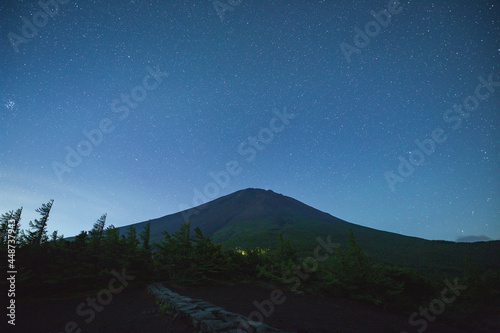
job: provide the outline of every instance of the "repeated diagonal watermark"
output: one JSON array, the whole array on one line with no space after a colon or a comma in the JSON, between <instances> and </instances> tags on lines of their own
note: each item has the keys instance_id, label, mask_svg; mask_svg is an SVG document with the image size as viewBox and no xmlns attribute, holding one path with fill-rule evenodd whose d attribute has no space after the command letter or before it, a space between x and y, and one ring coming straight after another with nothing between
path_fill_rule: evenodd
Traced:
<instances>
[{"instance_id":1,"label":"repeated diagonal watermark","mask_svg":"<svg viewBox=\"0 0 500 333\"><path fill-rule=\"evenodd\" d=\"M124 288L128 286L129 282L135 279L135 276L127 275L124 267L120 273L115 270L110 271L114 277L109 280L107 288L103 288L97 293L95 297L87 297L86 300L77 305L75 311L78 316L84 318L84 323L88 325L96 318L96 312L99 313L103 311L107 305L111 303L113 299L113 294L117 294L122 292ZM79 332L86 331L81 329L79 324L75 321L71 320L64 325L64 332Z\"/></svg>"},{"instance_id":2,"label":"repeated diagonal watermark","mask_svg":"<svg viewBox=\"0 0 500 333\"><path fill-rule=\"evenodd\" d=\"M398 156L399 164L397 168L397 172L389 171L384 172L384 177L390 190L393 192L396 190L396 184L403 182L414 173L417 167L422 165L427 157L431 155L436 151L437 145L444 143L448 139L448 134L461 128L463 120L469 118L472 112L476 111L479 107L481 102L488 100L500 85L500 81L494 81L491 73L487 78L480 76L476 79L479 81L474 90L474 94L468 95L463 99L461 104L456 104L451 108L444 111L442 117L444 123L451 125L451 130L444 130L440 127L436 127L428 136L422 140L416 139L415 144L418 148L410 152L407 157L403 156Z\"/></svg>"},{"instance_id":3,"label":"repeated diagonal watermark","mask_svg":"<svg viewBox=\"0 0 500 333\"><path fill-rule=\"evenodd\" d=\"M314 257L309 256L303 259L300 265L295 266L290 270L283 272L281 279L284 285L289 285L292 291L297 291L301 284L309 278L311 273L316 272L320 262L326 261L334 253L335 249L340 248L340 243L331 243L331 235L328 235L325 242L322 237L317 237L318 245L313 252ZM280 288L276 288L271 291L269 299L261 301L254 300L252 304L257 308L247 316L248 321L240 317L237 319L240 323L237 330L238 333L248 333L259 332L253 328L264 323L264 318L268 318L275 312L275 306L283 304L287 299L283 291Z\"/></svg>"},{"instance_id":4,"label":"repeated diagonal watermark","mask_svg":"<svg viewBox=\"0 0 500 333\"><path fill-rule=\"evenodd\" d=\"M71 172L82 163L84 157L89 156L93 151L97 147L103 142L105 135L113 132L117 126L113 125L117 122L109 117L104 117L99 121L97 126L90 130L85 129L81 132L85 139L80 141L74 148L70 146L65 146L66 156L64 162L52 161L52 168L59 181L63 182L63 175ZM125 121L129 116L130 112L138 107L147 97L148 93L156 89L162 82L164 77L168 77L168 73L161 71L158 64L154 69L148 65L146 69L147 74L143 77L142 83L135 86L131 89L129 94L122 93L119 98L114 99L110 106L111 111L118 116L119 121Z\"/></svg>"},{"instance_id":5,"label":"repeated diagonal watermark","mask_svg":"<svg viewBox=\"0 0 500 333\"><path fill-rule=\"evenodd\" d=\"M227 12L233 12L235 8L241 4L243 0L214 0L216 1L208 0L211 1L214 8L216 12L219 17L221 22L224 22L225 16Z\"/></svg>"},{"instance_id":6,"label":"repeated diagonal watermark","mask_svg":"<svg viewBox=\"0 0 500 333\"><path fill-rule=\"evenodd\" d=\"M46 26L50 22L49 18L55 18L59 13L62 8L60 5L68 4L71 0L49 0L47 1L41 0L36 3L40 9L33 14L32 14L30 19L24 16L20 16L22 24L18 34L10 31L7 36L12 47L16 53L19 53L19 45L29 43L39 32L39 30Z\"/></svg>"},{"instance_id":7,"label":"repeated diagonal watermark","mask_svg":"<svg viewBox=\"0 0 500 333\"><path fill-rule=\"evenodd\" d=\"M248 163L252 162L257 158L258 154L264 150L274 139L276 135L283 131L297 115L288 112L286 107L281 111L275 108L272 112L273 116L266 127L261 128L256 136L250 136L238 145L237 151L240 156L244 157L244 161ZM194 188L193 191L192 207L200 206L217 197L222 189L227 188L230 184L231 180L242 172L244 163L234 159L225 163L225 168L217 172L209 171L208 176L212 179L203 186L201 190ZM191 208L187 205L180 203L179 208L183 215L184 221L187 221L191 215L198 214L203 207Z\"/></svg>"},{"instance_id":8,"label":"repeated diagonal watermark","mask_svg":"<svg viewBox=\"0 0 500 333\"><path fill-rule=\"evenodd\" d=\"M454 302L458 296L460 296L461 292L467 289L467 285L462 285L458 283L458 278L455 277L453 284L445 278L444 283L447 286L441 290L440 296L430 301L428 307L419 307L419 311L411 313L409 317L409 324L414 327L418 327L416 332L421 333L427 329L429 322L434 322L438 316L444 312L446 308L446 304L450 304ZM409 333L404 330L399 333Z\"/></svg>"},{"instance_id":9,"label":"repeated diagonal watermark","mask_svg":"<svg viewBox=\"0 0 500 333\"><path fill-rule=\"evenodd\" d=\"M387 9L383 9L377 12L372 10L370 13L375 19L367 22L363 30L357 26L354 27L353 45L349 44L345 42L341 42L339 46L347 62L351 63L352 59L351 58L353 54L360 54L362 49L366 48L370 44L371 40L379 35L383 29L387 28L392 20L392 16L400 13L403 11L403 7L399 1L390 0L387 4Z\"/></svg>"}]
</instances>

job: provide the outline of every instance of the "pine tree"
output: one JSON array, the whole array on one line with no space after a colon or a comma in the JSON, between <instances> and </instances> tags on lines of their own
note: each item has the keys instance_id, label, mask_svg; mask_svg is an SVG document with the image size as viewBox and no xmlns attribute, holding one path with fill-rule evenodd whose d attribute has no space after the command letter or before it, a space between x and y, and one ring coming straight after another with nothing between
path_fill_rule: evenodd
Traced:
<instances>
[{"instance_id":1,"label":"pine tree","mask_svg":"<svg viewBox=\"0 0 500 333\"><path fill-rule=\"evenodd\" d=\"M53 259L58 261L60 265L64 260L64 257L67 252L67 242L64 238L64 235L59 235L57 230L51 234L51 235L49 243L49 253L51 253L55 255Z\"/></svg>"},{"instance_id":2,"label":"pine tree","mask_svg":"<svg viewBox=\"0 0 500 333\"><path fill-rule=\"evenodd\" d=\"M0 217L0 245L3 246L8 244L8 239L15 239L17 244L17 239L19 238L20 222L22 210L22 207L17 210L5 213ZM9 227L9 221L13 221L13 222Z\"/></svg>"},{"instance_id":3,"label":"pine tree","mask_svg":"<svg viewBox=\"0 0 500 333\"><path fill-rule=\"evenodd\" d=\"M152 222L148 221L143 230L139 235L139 236L142 241L142 248L147 251L151 250L150 249L150 229L151 223Z\"/></svg>"},{"instance_id":4,"label":"pine tree","mask_svg":"<svg viewBox=\"0 0 500 333\"><path fill-rule=\"evenodd\" d=\"M104 228L107 216L106 212L95 222L92 229L89 233L89 239L92 250L99 250L104 234Z\"/></svg>"},{"instance_id":5,"label":"pine tree","mask_svg":"<svg viewBox=\"0 0 500 333\"><path fill-rule=\"evenodd\" d=\"M125 238L125 243L128 249L133 250L135 250L136 249L139 242L137 239L137 235L135 227L131 226L127 229L126 240Z\"/></svg>"},{"instance_id":6,"label":"pine tree","mask_svg":"<svg viewBox=\"0 0 500 333\"><path fill-rule=\"evenodd\" d=\"M283 233L279 231L279 247L277 251L278 259L278 260L283 263L287 263L291 260L293 262L297 260L297 253L296 249L292 246L290 240L288 239L285 241L283 237Z\"/></svg>"},{"instance_id":7,"label":"pine tree","mask_svg":"<svg viewBox=\"0 0 500 333\"><path fill-rule=\"evenodd\" d=\"M74 247L81 251L86 247L88 239L88 233L85 231L81 231L80 234L77 235L72 243Z\"/></svg>"},{"instance_id":8,"label":"pine tree","mask_svg":"<svg viewBox=\"0 0 500 333\"><path fill-rule=\"evenodd\" d=\"M140 250L138 246L140 242L137 239L137 235L136 230L134 226L130 226L127 230L126 235L123 242L122 259L124 263L128 268L134 275L142 274L143 262L142 258L140 256Z\"/></svg>"},{"instance_id":9,"label":"pine tree","mask_svg":"<svg viewBox=\"0 0 500 333\"><path fill-rule=\"evenodd\" d=\"M29 223L29 226L32 230L27 231L26 240L28 244L36 245L37 246L45 243L48 241L47 230L47 223L49 216L50 211L52 207L54 200L52 199L46 204L42 204L42 206L35 211L41 214L41 220L35 219L34 224L31 220Z\"/></svg>"},{"instance_id":10,"label":"pine tree","mask_svg":"<svg viewBox=\"0 0 500 333\"><path fill-rule=\"evenodd\" d=\"M139 251L141 259L142 266L141 271L145 276L149 276L154 270L154 265L150 240L150 226L151 224L149 220L140 234L138 235L141 240L141 247Z\"/></svg>"},{"instance_id":11,"label":"pine tree","mask_svg":"<svg viewBox=\"0 0 500 333\"><path fill-rule=\"evenodd\" d=\"M0 241L1 245L6 244L7 234L8 227L8 223L12 218L14 213L13 211L9 211L9 212L3 214L0 218Z\"/></svg>"},{"instance_id":12,"label":"pine tree","mask_svg":"<svg viewBox=\"0 0 500 333\"><path fill-rule=\"evenodd\" d=\"M171 237L172 237L172 241L178 249L183 250L189 252L191 249L191 223L188 219L188 221L182 224L178 231L174 232Z\"/></svg>"},{"instance_id":13,"label":"pine tree","mask_svg":"<svg viewBox=\"0 0 500 333\"><path fill-rule=\"evenodd\" d=\"M369 286L371 286L373 281L373 267L368 256L362 249L355 237L352 229L348 229L347 247L340 247L336 249L335 259L333 263L333 270L335 278L342 291L350 294L350 296L357 298L365 298L369 293Z\"/></svg>"},{"instance_id":14,"label":"pine tree","mask_svg":"<svg viewBox=\"0 0 500 333\"><path fill-rule=\"evenodd\" d=\"M120 233L119 229L115 227L111 224L104 230L103 247L101 254L102 261L106 269L110 269L122 265L121 260L123 256L122 245L123 244L120 238Z\"/></svg>"},{"instance_id":15,"label":"pine tree","mask_svg":"<svg viewBox=\"0 0 500 333\"><path fill-rule=\"evenodd\" d=\"M164 274L165 273L172 281L178 273L180 274L184 273L190 264L192 253L190 230L190 221L188 220L187 222L183 223L179 229L171 235L164 231L164 238L160 244L156 245L157 249L155 257Z\"/></svg>"}]
</instances>

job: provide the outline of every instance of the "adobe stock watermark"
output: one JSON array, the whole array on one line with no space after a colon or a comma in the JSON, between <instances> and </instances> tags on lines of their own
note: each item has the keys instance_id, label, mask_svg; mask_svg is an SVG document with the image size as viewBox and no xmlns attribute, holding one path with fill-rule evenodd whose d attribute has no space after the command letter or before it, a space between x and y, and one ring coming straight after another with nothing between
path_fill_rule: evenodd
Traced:
<instances>
[{"instance_id":1,"label":"adobe stock watermark","mask_svg":"<svg viewBox=\"0 0 500 333\"><path fill-rule=\"evenodd\" d=\"M415 145L419 148L410 152L407 159L403 156L399 156L398 159L400 162L397 168L397 173L390 171L385 171L384 177L390 190L394 192L396 188L395 185L403 182L415 172L416 167L421 166L424 162L427 156L431 155L436 151L437 144L441 144L446 141L447 136L444 130L437 126L430 134L429 137L422 140L415 140ZM495 88L500 86L500 81L493 81L493 74L490 74L486 80L482 75L477 78L479 83L474 90L474 94L468 96L463 99L462 104L454 105L452 109L445 110L442 117L445 123L451 124L451 131L456 131L461 127L463 119L469 118L471 114L468 112L473 112L478 109L481 101L485 101L495 92Z\"/></svg>"},{"instance_id":2,"label":"adobe stock watermark","mask_svg":"<svg viewBox=\"0 0 500 333\"><path fill-rule=\"evenodd\" d=\"M420 333L424 332L428 326L428 322L434 322L439 314L440 315L446 310L446 304L450 304L454 302L459 295L460 297L461 291L467 290L467 286L458 284L458 278L455 278L453 284L446 279L444 283L447 287L443 288L440 294L440 297L434 299L430 302L428 307L420 307L418 312L413 312L409 318L409 324L414 327L419 327L416 332ZM404 330L399 333L409 333Z\"/></svg>"},{"instance_id":3,"label":"adobe stock watermark","mask_svg":"<svg viewBox=\"0 0 500 333\"><path fill-rule=\"evenodd\" d=\"M320 236L316 239L319 244L313 252L314 257L307 257L303 259L301 265L296 266L291 270L283 272L281 281L285 284L293 284L290 289L293 291L297 291L303 281L305 281L309 278L310 274L316 271L320 262L326 261L341 244L331 242L331 235L327 235L326 243ZM248 316L248 321L238 316L239 325L237 331L239 333L252 332L259 332L258 328L264 323L264 317L268 318L275 312L275 305L281 305L286 301L286 297L281 289L277 288L271 291L269 299L266 299L261 302L254 300L252 304L258 309L252 312ZM322 255L320 252L324 252Z\"/></svg>"},{"instance_id":4,"label":"adobe stock watermark","mask_svg":"<svg viewBox=\"0 0 500 333\"><path fill-rule=\"evenodd\" d=\"M238 154L246 159L244 160L249 163L255 160L260 152L262 152L274 139L276 135L284 130L290 124L290 120L296 118L295 114L288 113L285 107L281 112L277 109L273 110L273 116L270 120L268 126L261 129L256 136L249 136L248 139L241 142L237 149ZM213 180L206 183L201 190L194 188L194 196L192 202L194 207L202 205L217 197L222 189L226 188L230 185L231 179L239 175L243 170L242 164L236 160L230 160L225 164L225 168L217 172L209 172L208 175ZM187 221L191 215L200 213L196 208L189 209L189 206L180 203L179 208L182 212L185 221Z\"/></svg>"},{"instance_id":5,"label":"adobe stock watermark","mask_svg":"<svg viewBox=\"0 0 500 333\"><path fill-rule=\"evenodd\" d=\"M84 129L82 133L85 139L80 141L74 148L70 146L65 146L66 154L64 162L52 161L52 168L59 181L62 182L64 174L73 172L73 168L78 167L82 162L84 157L88 156L93 152L94 148L100 145L104 139L104 134L111 134L115 129L114 121L110 118L106 117L99 121L96 127L90 130ZM137 85L130 90L130 94L122 93L119 98L113 100L110 107L112 112L118 115L119 120L124 121L129 117L130 111L135 109L147 98L148 93L156 89L163 82L163 77L167 77L169 73L161 72L158 65L154 69L149 66L145 67L148 74L143 77L142 83Z\"/></svg>"},{"instance_id":6,"label":"adobe stock watermark","mask_svg":"<svg viewBox=\"0 0 500 333\"><path fill-rule=\"evenodd\" d=\"M5 279L8 281L8 285L7 296L9 300L7 309L8 311L7 316L9 319L7 320L7 324L15 326L16 316L16 282L17 278L16 253L17 240L16 233L16 225L18 226L16 219L10 218L7 225L6 243L7 255L7 263L8 263L6 272L8 277Z\"/></svg>"},{"instance_id":7,"label":"adobe stock watermark","mask_svg":"<svg viewBox=\"0 0 500 333\"><path fill-rule=\"evenodd\" d=\"M224 18L226 14L226 12L230 12L234 11L235 7L239 6L242 2L244 0L228 0L222 1L216 0L211 2L218 15L222 23L224 20Z\"/></svg>"},{"instance_id":8,"label":"adobe stock watermark","mask_svg":"<svg viewBox=\"0 0 500 333\"><path fill-rule=\"evenodd\" d=\"M31 20L23 16L21 18L23 24L20 30L21 35L11 32L8 33L8 38L11 45L15 52L18 53L20 44L26 44L38 34L39 30L47 25L49 21L49 17L53 18L58 14L60 9L59 5L69 4L70 0L49 0L47 1L41 0L37 2L40 9L31 15Z\"/></svg>"},{"instance_id":9,"label":"adobe stock watermark","mask_svg":"<svg viewBox=\"0 0 500 333\"><path fill-rule=\"evenodd\" d=\"M374 38L378 36L382 30L382 28L387 28L391 22L392 16L400 13L404 10L399 1L390 0L387 4L387 9L384 9L378 12L370 11L370 13L375 19L365 24L364 31L357 26L354 27L355 34L353 38L353 46L345 42L340 43L340 48L344 56L348 63L351 63L351 56L355 53L360 54L362 49L366 48L370 44L371 40L370 38Z\"/></svg>"},{"instance_id":10,"label":"adobe stock watermark","mask_svg":"<svg viewBox=\"0 0 500 333\"><path fill-rule=\"evenodd\" d=\"M75 309L76 313L79 317L87 317L84 321L87 324L91 323L96 317L96 312L102 312L108 304L109 305L113 299L113 294L117 294L123 291L124 288L128 286L129 282L135 279L135 276L130 275L126 275L125 268L123 268L121 273L118 273L115 269L110 272L115 276L108 282L108 287L100 290L96 295L96 297L87 297L85 301L80 303ZM75 333L80 333L83 331L75 321L69 321L65 324L64 329L61 333L66 333L70 332ZM120 284L117 286L117 281Z\"/></svg>"}]
</instances>

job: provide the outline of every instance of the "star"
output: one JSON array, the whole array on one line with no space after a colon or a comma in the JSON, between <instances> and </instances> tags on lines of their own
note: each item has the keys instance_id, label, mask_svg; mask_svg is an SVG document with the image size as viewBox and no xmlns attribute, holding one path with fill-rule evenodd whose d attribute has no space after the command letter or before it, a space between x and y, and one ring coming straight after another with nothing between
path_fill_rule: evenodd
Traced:
<instances>
[{"instance_id":1,"label":"star","mask_svg":"<svg viewBox=\"0 0 500 333\"><path fill-rule=\"evenodd\" d=\"M14 108L16 103L12 100L9 99L4 105L6 109L10 110L11 112Z\"/></svg>"}]
</instances>

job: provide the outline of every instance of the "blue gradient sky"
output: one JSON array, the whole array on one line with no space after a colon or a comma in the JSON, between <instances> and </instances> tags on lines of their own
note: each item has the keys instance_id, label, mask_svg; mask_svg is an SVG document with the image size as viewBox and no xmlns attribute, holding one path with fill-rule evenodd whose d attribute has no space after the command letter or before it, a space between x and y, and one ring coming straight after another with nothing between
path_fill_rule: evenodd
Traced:
<instances>
[{"instance_id":1,"label":"blue gradient sky","mask_svg":"<svg viewBox=\"0 0 500 333\"><path fill-rule=\"evenodd\" d=\"M57 230L67 236L89 229L102 214L108 212L108 223L120 226L170 214L199 203L248 187L271 189L351 222L369 227L429 239L453 240L472 235L500 239L499 150L500 61L500 6L497 1L405 1L393 9L390 21L381 14L378 24L370 12L380 13L388 8L388 1L271 1L261 2L245 1L219 14L211 1L72 1L47 9L52 16L40 14L41 8L36 1L4 1L1 5L0 100L0 213L23 207L22 228L37 216L34 210L50 199L55 200L49 221L49 231ZM425 154L414 141L443 140ZM233 173L217 182L209 174L219 174L228 168ZM83 152L79 158L66 159L69 150ZM416 164L399 170L400 158ZM93 133L94 144L85 142L84 132ZM36 21L36 33L25 26ZM355 36L369 27L368 36ZM492 81L486 88L479 77ZM393 189L386 179L390 171Z\"/></svg>"}]
</instances>

